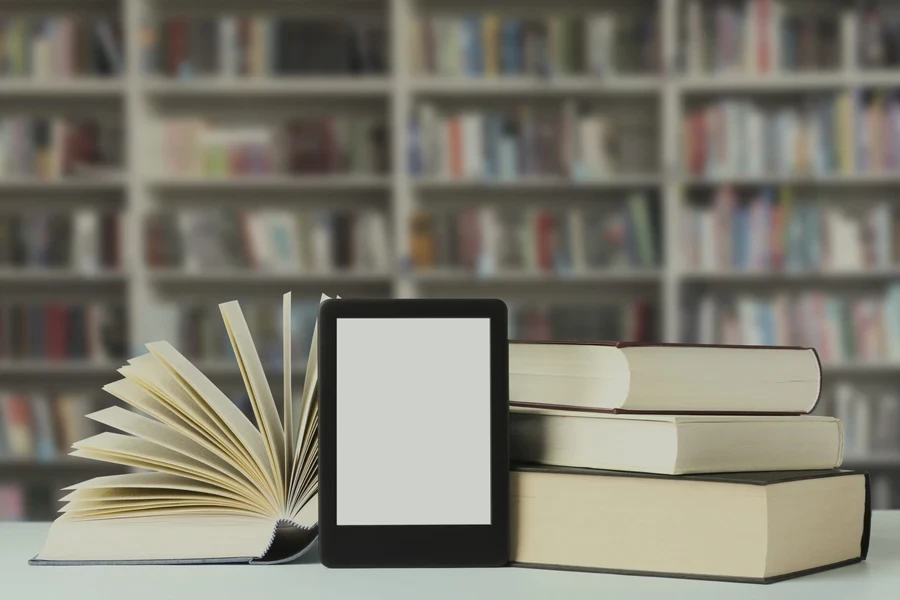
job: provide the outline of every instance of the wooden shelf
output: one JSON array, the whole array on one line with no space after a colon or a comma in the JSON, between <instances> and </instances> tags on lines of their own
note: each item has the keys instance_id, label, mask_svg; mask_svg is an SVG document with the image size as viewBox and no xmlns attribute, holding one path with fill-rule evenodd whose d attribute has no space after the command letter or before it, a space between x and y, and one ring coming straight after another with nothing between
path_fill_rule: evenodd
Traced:
<instances>
[{"instance_id":1,"label":"wooden shelf","mask_svg":"<svg viewBox=\"0 0 900 600\"><path fill-rule=\"evenodd\" d=\"M616 282L642 284L660 282L661 272L656 269L640 269L596 271L583 273L559 274L527 271L499 272L488 275L484 275L462 270L436 269L431 271L415 272L414 279L423 284L438 284L447 285L462 284L493 285L516 284L551 284L555 285Z\"/></svg>"},{"instance_id":2,"label":"wooden shelf","mask_svg":"<svg viewBox=\"0 0 900 600\"><path fill-rule=\"evenodd\" d=\"M784 176L774 175L752 176L739 175L714 177L700 177L686 176L679 178L679 182L686 186L700 188L727 185L750 187L765 186L794 186L799 187L830 186L834 187L845 186L873 186L900 185L900 170L899 172L824 175L808 176Z\"/></svg>"},{"instance_id":3,"label":"wooden shelf","mask_svg":"<svg viewBox=\"0 0 900 600\"><path fill-rule=\"evenodd\" d=\"M122 176L108 176L93 178L84 177L80 178L75 177L55 180L46 180L19 178L14 179L0 178L0 193L7 192L21 192L50 193L55 195L61 193L75 193L112 191L124 191L125 181Z\"/></svg>"},{"instance_id":4,"label":"wooden shelf","mask_svg":"<svg viewBox=\"0 0 900 600\"><path fill-rule=\"evenodd\" d=\"M690 75L676 78L677 85L684 93L732 93L736 92L759 93L772 93L839 90L849 85L850 81L846 75L839 71L827 71L823 72L789 72L755 75Z\"/></svg>"},{"instance_id":5,"label":"wooden shelf","mask_svg":"<svg viewBox=\"0 0 900 600\"><path fill-rule=\"evenodd\" d=\"M0 98L10 98L19 97L30 98L34 97L85 98L117 98L124 95L124 82L118 78L82 77L69 79L61 78L46 79L28 78L0 78Z\"/></svg>"},{"instance_id":6,"label":"wooden shelf","mask_svg":"<svg viewBox=\"0 0 900 600\"><path fill-rule=\"evenodd\" d=\"M369 76L337 76L293 77L279 77L258 78L225 78L213 77L183 80L158 77L145 79L142 84L145 91L155 96L180 97L234 96L240 97L251 96L345 96L360 97L365 96L386 97L390 91L390 81L387 77Z\"/></svg>"},{"instance_id":7,"label":"wooden shelf","mask_svg":"<svg viewBox=\"0 0 900 600\"><path fill-rule=\"evenodd\" d=\"M884 87L897 88L900 84L900 69L892 70L886 68L881 70L856 70L851 72L848 77L852 85L864 87Z\"/></svg>"},{"instance_id":8,"label":"wooden shelf","mask_svg":"<svg viewBox=\"0 0 900 600\"><path fill-rule=\"evenodd\" d=\"M851 283L863 281L894 280L900 281L900 269L896 268L879 269L875 268L861 268L853 270L780 271L755 271L721 270L710 271L700 270L689 270L682 273L683 280L688 283L747 284L766 285L776 285L795 282L838 283Z\"/></svg>"},{"instance_id":9,"label":"wooden shelf","mask_svg":"<svg viewBox=\"0 0 900 600\"><path fill-rule=\"evenodd\" d=\"M27 360L2 360L0 364L0 377L36 377L59 378L105 377L114 378L118 376L117 369L126 363L95 361L65 360L55 361Z\"/></svg>"},{"instance_id":10,"label":"wooden shelf","mask_svg":"<svg viewBox=\"0 0 900 600\"><path fill-rule=\"evenodd\" d=\"M617 175L607 179L587 180L580 180L558 177L527 177L514 180L457 180L428 177L412 178L412 185L421 192L434 191L461 191L484 192L496 191L535 192L595 191L599 190L655 187L662 183L662 178L655 175Z\"/></svg>"},{"instance_id":11,"label":"wooden shelf","mask_svg":"<svg viewBox=\"0 0 900 600\"><path fill-rule=\"evenodd\" d=\"M530 76L464 77L421 76L412 78L410 85L413 91L420 94L447 96L494 96L517 95L540 96L573 95L646 95L660 92L662 80L660 76L646 76L597 77L587 76L550 76L546 77Z\"/></svg>"},{"instance_id":12,"label":"wooden shelf","mask_svg":"<svg viewBox=\"0 0 900 600\"><path fill-rule=\"evenodd\" d=\"M7 471L40 471L55 472L59 471L90 472L98 471L103 472L116 472L128 470L126 466L87 459L63 456L51 461L46 461L35 459L5 458L0 457L0 473ZM0 478L1 484L4 478Z\"/></svg>"},{"instance_id":13,"label":"wooden shelf","mask_svg":"<svg viewBox=\"0 0 900 600\"><path fill-rule=\"evenodd\" d=\"M361 272L305 273L277 273L230 270L223 271L207 270L197 273L192 273L176 269L150 269L148 276L156 284L186 285L225 284L237 285L244 284L293 285L316 286L332 284L389 285L392 280L391 275Z\"/></svg>"},{"instance_id":14,"label":"wooden shelf","mask_svg":"<svg viewBox=\"0 0 900 600\"><path fill-rule=\"evenodd\" d=\"M158 191L208 191L231 190L262 191L315 191L319 192L338 191L390 190L391 180L389 176L375 175L338 175L306 176L284 176L280 175L237 177L216 179L206 177L166 176L153 178L147 182L150 187Z\"/></svg>"},{"instance_id":15,"label":"wooden shelf","mask_svg":"<svg viewBox=\"0 0 900 600\"><path fill-rule=\"evenodd\" d=\"M68 269L46 268L27 267L18 269L0 269L0 283L26 285L32 286L37 285L74 285L85 286L108 285L123 285L128 281L125 273L117 271L100 271L93 273L81 272Z\"/></svg>"}]
</instances>

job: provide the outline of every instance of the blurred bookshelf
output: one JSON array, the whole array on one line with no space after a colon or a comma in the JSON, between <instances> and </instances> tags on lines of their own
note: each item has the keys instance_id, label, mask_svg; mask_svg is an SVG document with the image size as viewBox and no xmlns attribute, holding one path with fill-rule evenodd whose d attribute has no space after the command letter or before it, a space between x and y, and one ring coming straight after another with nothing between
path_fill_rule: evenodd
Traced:
<instances>
[{"instance_id":1,"label":"blurred bookshelf","mask_svg":"<svg viewBox=\"0 0 900 600\"><path fill-rule=\"evenodd\" d=\"M871 469L877 480L876 506L900 506L900 428L891 392L900 379L900 227L896 203L900 177L900 13L890 2L785 0L486 0L336 0L326 3L184 0L0 0L0 33L7 50L0 72L0 316L19 306L118 306L103 322L123 318L121 349L88 358L55 350L52 359L28 340L15 353L0 341L0 398L92 393L104 405L99 385L115 378L116 365L156 338L177 340L218 384L241 388L231 355L195 329L185 307L233 299L252 304L291 289L305 318L320 293L369 297L497 296L511 305L510 336L824 345L825 391L819 412L841 415L856 436L846 464ZM29 513L5 508L32 505L35 481L52 490L83 476L65 460L42 462L19 491L9 487L32 461L26 452L0 465L0 518L50 518L52 501ZM38 232L28 244L9 237L17 218ZM120 215L112 233L99 235L110 213ZM821 319L791 327L806 308ZM161 215L171 215L167 231L153 229ZM9 316L3 316L0 340L10 336ZM69 253L48 241L62 236Z\"/></svg>"}]
</instances>

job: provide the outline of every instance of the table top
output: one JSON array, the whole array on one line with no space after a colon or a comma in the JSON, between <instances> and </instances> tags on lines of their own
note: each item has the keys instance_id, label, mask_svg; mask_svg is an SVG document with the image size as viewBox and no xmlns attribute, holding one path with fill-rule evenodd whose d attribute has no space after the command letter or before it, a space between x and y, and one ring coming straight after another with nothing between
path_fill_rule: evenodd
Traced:
<instances>
[{"instance_id":1,"label":"table top","mask_svg":"<svg viewBox=\"0 0 900 600\"><path fill-rule=\"evenodd\" d=\"M897 597L900 592L900 511L880 511L874 512L869 560L862 563L769 585L745 584L513 568L468 569L379 569L339 570L323 568L313 551L305 562L278 566L239 565L40 567L27 566L27 560L39 552L48 528L48 523L0 523L0 598L64 598L68 600L97 600L101 598L120 598L124 600L167 600L171 598L215 598L219 600L252 600L263 594L271 599L279 589L286 597L321 598L382 598L392 600L431 598L514 598L518 600L554 598L585 599L609 598L730 599L836 600Z\"/></svg>"}]
</instances>

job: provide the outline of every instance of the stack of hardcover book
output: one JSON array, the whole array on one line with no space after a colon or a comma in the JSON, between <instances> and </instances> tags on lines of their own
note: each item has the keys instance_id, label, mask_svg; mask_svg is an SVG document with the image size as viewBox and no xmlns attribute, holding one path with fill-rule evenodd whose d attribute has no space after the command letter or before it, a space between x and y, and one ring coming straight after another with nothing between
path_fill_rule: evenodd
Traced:
<instances>
[{"instance_id":1,"label":"stack of hardcover book","mask_svg":"<svg viewBox=\"0 0 900 600\"><path fill-rule=\"evenodd\" d=\"M511 561L522 565L748 581L769 582L864 560L867 552L871 511L868 474L838 469L843 459L843 432L840 420L810 415L821 393L821 366L815 351L807 348L682 346L591 343L514 343L510 347L511 454L514 464L511 476Z\"/></svg>"}]
</instances>

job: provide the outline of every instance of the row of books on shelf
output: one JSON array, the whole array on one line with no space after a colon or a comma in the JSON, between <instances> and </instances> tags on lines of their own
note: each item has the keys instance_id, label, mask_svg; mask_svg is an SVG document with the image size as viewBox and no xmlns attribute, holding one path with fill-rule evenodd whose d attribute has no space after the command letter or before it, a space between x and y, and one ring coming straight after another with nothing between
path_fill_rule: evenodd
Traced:
<instances>
[{"instance_id":1,"label":"row of books on shelf","mask_svg":"<svg viewBox=\"0 0 900 600\"><path fill-rule=\"evenodd\" d=\"M386 72L388 46L383 22L357 18L344 20L303 19L266 15L225 14L211 17L175 16L145 23L142 34L142 59L145 72L187 79L198 76L251 77L328 74L376 74Z\"/></svg>"},{"instance_id":2,"label":"row of books on shelf","mask_svg":"<svg viewBox=\"0 0 900 600\"><path fill-rule=\"evenodd\" d=\"M564 12L526 18L488 13L460 16L444 14L429 15L414 21L411 53L418 72L443 76L520 76L589 75L602 76L619 73L643 73L659 70L659 30L655 12L616 14L610 12L592 11L588 13Z\"/></svg>"},{"instance_id":3,"label":"row of books on shelf","mask_svg":"<svg viewBox=\"0 0 900 600\"><path fill-rule=\"evenodd\" d=\"M298 118L279 125L258 125L212 122L199 118L164 119L159 125L161 164L165 174L183 176L230 177L281 174L365 174L385 173L388 169L387 131L382 119L356 116Z\"/></svg>"},{"instance_id":4,"label":"row of books on shelf","mask_svg":"<svg viewBox=\"0 0 900 600\"><path fill-rule=\"evenodd\" d=\"M97 399L88 395L71 393L52 395L43 393L0 390L0 463L5 460L33 460L39 462L53 462L61 459L70 451L72 444L93 434L96 429L94 422L84 417L97 406Z\"/></svg>"},{"instance_id":5,"label":"row of books on shelf","mask_svg":"<svg viewBox=\"0 0 900 600\"><path fill-rule=\"evenodd\" d=\"M157 213L149 216L146 225L146 261L151 267L178 268L195 273L210 269L250 269L266 272L301 273L327 273L339 269L363 269L384 273L391 266L390 243L386 214L373 210L346 212L329 211L305 212L272 209L251 211L207 210L188 210L175 213Z\"/></svg>"},{"instance_id":6,"label":"row of books on shelf","mask_svg":"<svg viewBox=\"0 0 900 600\"><path fill-rule=\"evenodd\" d=\"M5 115L0 118L0 178L36 178L52 180L75 175L93 175L110 171L121 164L122 150L122 138L120 130L114 120L64 116L46 117Z\"/></svg>"},{"instance_id":7,"label":"row of books on shelf","mask_svg":"<svg viewBox=\"0 0 900 600\"><path fill-rule=\"evenodd\" d=\"M126 333L127 329L126 312L123 306L98 302L84 303L59 302L3 303L0 307L0 360L23 361L87 361L103 362L123 356L126 350Z\"/></svg>"},{"instance_id":8,"label":"row of books on shelf","mask_svg":"<svg viewBox=\"0 0 900 600\"><path fill-rule=\"evenodd\" d=\"M843 381L829 387L830 412L842 421L844 432L844 453L847 461L863 459L871 455L892 456L900 456L900 396L893 388L870 388Z\"/></svg>"},{"instance_id":9,"label":"row of books on shelf","mask_svg":"<svg viewBox=\"0 0 900 600\"><path fill-rule=\"evenodd\" d=\"M158 338L170 340L182 354L202 367L203 362L218 364L232 364L237 371L237 364L228 332L223 323L219 307L208 303L159 303L150 308ZM246 319L259 355L265 368L281 372L283 368L283 347L281 321L281 303L267 302L257 298L240 301L242 311ZM295 369L305 370L310 349L309 341L312 337L318 313L318 301L294 301L291 306L291 355Z\"/></svg>"},{"instance_id":10,"label":"row of books on shelf","mask_svg":"<svg viewBox=\"0 0 900 600\"><path fill-rule=\"evenodd\" d=\"M430 103L422 103L411 117L410 127L409 166L411 174L457 180L509 180L521 177L539 176L568 177L578 180L593 180L607 178L618 173L644 172L652 169L655 153L652 137L645 132L647 117L622 115L616 117L581 107L573 100L568 100L556 111L536 110L532 107L522 106L517 109L487 112L468 110L443 113Z\"/></svg>"},{"instance_id":11,"label":"row of books on shelf","mask_svg":"<svg viewBox=\"0 0 900 600\"><path fill-rule=\"evenodd\" d=\"M841 43L838 11L820 13L805 11L800 14L791 14L788 6L777 0L745 0L741 2L706 2L702 0L690 0L684 13L686 39L684 48L686 71L692 74L706 73L751 75L756 74L770 74L777 71L832 70L839 68Z\"/></svg>"},{"instance_id":12,"label":"row of books on shelf","mask_svg":"<svg viewBox=\"0 0 900 600\"><path fill-rule=\"evenodd\" d=\"M652 303L642 300L631 300L626 302L612 302L541 304L521 304L514 301L508 302L509 310L508 333L509 339L542 341L583 339L606 340L624 340L648 342L658 339L658 316L656 308Z\"/></svg>"},{"instance_id":13,"label":"row of books on shelf","mask_svg":"<svg viewBox=\"0 0 900 600\"><path fill-rule=\"evenodd\" d=\"M29 483L11 480L0 480L0 521L42 521L54 518L57 513L57 500L63 494L59 494L58 486L41 482Z\"/></svg>"},{"instance_id":14,"label":"row of books on shelf","mask_svg":"<svg viewBox=\"0 0 900 600\"><path fill-rule=\"evenodd\" d=\"M686 331L700 344L804 346L816 348L822 361L829 364L849 364L900 361L900 285L892 284L882 294L862 293L839 295L816 291L793 293L717 295L705 294L688 310Z\"/></svg>"},{"instance_id":15,"label":"row of books on shelf","mask_svg":"<svg viewBox=\"0 0 900 600\"><path fill-rule=\"evenodd\" d=\"M705 270L740 270L779 271L884 269L900 262L900 244L895 243L895 236L900 235L900 225L888 202L844 205L809 201L794 201L790 188L765 189L747 198L740 198L734 188L725 186L716 191L711 203L704 205L692 204L684 208L683 249L687 266Z\"/></svg>"},{"instance_id":16,"label":"row of books on shelf","mask_svg":"<svg viewBox=\"0 0 900 600\"><path fill-rule=\"evenodd\" d=\"M765 106L746 100L723 100L689 111L683 122L684 157L686 170L692 175L711 177L776 175L781 176L816 176L833 174L878 173L900 169L900 99L895 92L874 91L866 92L857 91L820 96L806 101L801 105Z\"/></svg>"},{"instance_id":17,"label":"row of books on shelf","mask_svg":"<svg viewBox=\"0 0 900 600\"><path fill-rule=\"evenodd\" d=\"M862 68L895 68L900 67L900 16L895 3L867 0L861 5L862 9L859 14L858 53L859 63Z\"/></svg>"},{"instance_id":18,"label":"row of books on shelf","mask_svg":"<svg viewBox=\"0 0 900 600\"><path fill-rule=\"evenodd\" d=\"M858 172L876 172L900 170L900 100L895 89L889 92L881 91L857 92L852 96L854 113L854 151L851 166Z\"/></svg>"},{"instance_id":19,"label":"row of books on shelf","mask_svg":"<svg viewBox=\"0 0 900 600\"><path fill-rule=\"evenodd\" d=\"M0 213L0 269L11 268L64 268L74 271L88 274L122 267L121 244L122 214L118 212L102 212L86 209L80 209L73 212L46 212Z\"/></svg>"},{"instance_id":20,"label":"row of books on shelf","mask_svg":"<svg viewBox=\"0 0 900 600\"><path fill-rule=\"evenodd\" d=\"M582 273L597 269L623 267L649 268L659 264L659 217L656 203L641 193L633 193L620 209L602 209L573 207L567 210L504 208L487 206L457 211L420 212L413 216L411 245L413 266L418 269L462 268L487 277L506 271L544 272L564 275Z\"/></svg>"},{"instance_id":21,"label":"row of books on shelf","mask_svg":"<svg viewBox=\"0 0 900 600\"><path fill-rule=\"evenodd\" d=\"M720 177L735 175L760 176L767 174L784 176L817 175L852 172L852 106L850 94L843 93L836 97L822 97L801 107L789 105L778 106L762 105L749 100L723 100L693 109L686 114L683 124L684 156L686 171L695 176Z\"/></svg>"},{"instance_id":22,"label":"row of books on shelf","mask_svg":"<svg viewBox=\"0 0 900 600\"><path fill-rule=\"evenodd\" d=\"M82 76L114 76L123 72L123 44L121 28L112 18L91 16L58 16L50 17L18 14L0 16L0 77L67 78Z\"/></svg>"}]
</instances>

